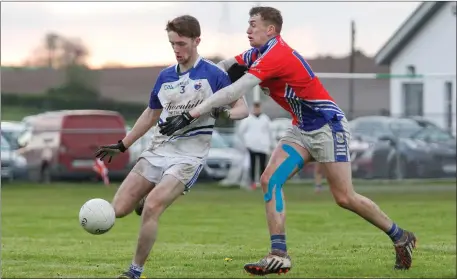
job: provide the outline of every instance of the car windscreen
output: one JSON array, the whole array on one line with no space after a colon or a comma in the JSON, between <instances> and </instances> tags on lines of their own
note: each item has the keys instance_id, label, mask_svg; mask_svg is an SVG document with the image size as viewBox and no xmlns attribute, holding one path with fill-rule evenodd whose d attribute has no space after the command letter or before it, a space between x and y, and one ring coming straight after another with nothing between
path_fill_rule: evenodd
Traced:
<instances>
[{"instance_id":1,"label":"car windscreen","mask_svg":"<svg viewBox=\"0 0 457 279\"><path fill-rule=\"evenodd\" d=\"M441 142L454 141L455 139L451 134L439 128L430 126L419 131L415 134L412 136L416 139L425 140L433 142Z\"/></svg>"},{"instance_id":2,"label":"car windscreen","mask_svg":"<svg viewBox=\"0 0 457 279\"><path fill-rule=\"evenodd\" d=\"M418 123L413 120L407 119L396 119L389 124L389 126L393 134L398 137L403 138L409 138L416 134L421 130L423 129Z\"/></svg>"}]
</instances>

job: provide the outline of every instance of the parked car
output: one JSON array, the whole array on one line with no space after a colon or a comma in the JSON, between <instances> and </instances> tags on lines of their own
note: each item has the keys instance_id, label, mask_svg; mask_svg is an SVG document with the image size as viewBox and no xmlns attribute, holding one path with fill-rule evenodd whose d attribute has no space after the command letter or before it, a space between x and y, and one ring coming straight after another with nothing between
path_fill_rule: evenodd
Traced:
<instances>
[{"instance_id":1,"label":"parked car","mask_svg":"<svg viewBox=\"0 0 457 279\"><path fill-rule=\"evenodd\" d=\"M234 164L244 164L244 154L239 150L235 148L232 148L228 145L217 131L213 131L211 143L211 147L209 151L208 156L205 163L204 163L202 171L199 177L199 180L214 180L218 181L224 179L227 175L233 163Z\"/></svg>"},{"instance_id":2,"label":"parked car","mask_svg":"<svg viewBox=\"0 0 457 279\"><path fill-rule=\"evenodd\" d=\"M455 177L456 173L456 140L454 136L448 132L442 129L437 126L431 125L426 125L423 129L412 135L412 139L422 141L429 145L431 150L433 153L433 158L434 162L441 166L442 170L441 175L450 176Z\"/></svg>"},{"instance_id":3,"label":"parked car","mask_svg":"<svg viewBox=\"0 0 457 279\"><path fill-rule=\"evenodd\" d=\"M354 176L359 176L369 178L414 178L439 177L451 175L455 176L456 146L454 137L440 128L421 124L422 123L410 118L398 118L382 116L369 116L353 119L349 124L353 138L358 137L363 142L367 143L368 147L354 158L353 162ZM436 137L440 137L444 141L439 141ZM440 135L435 137L430 134Z\"/></svg>"},{"instance_id":4,"label":"parked car","mask_svg":"<svg viewBox=\"0 0 457 279\"><path fill-rule=\"evenodd\" d=\"M12 149L15 150L19 148L18 141L19 136L25 131L26 126L23 122L13 121L2 121L1 124L1 130L2 134L8 141Z\"/></svg>"},{"instance_id":5,"label":"parked car","mask_svg":"<svg viewBox=\"0 0 457 279\"><path fill-rule=\"evenodd\" d=\"M373 168L371 155L370 150L371 150L371 146L377 142L377 139L372 137L360 135L361 134L352 134L349 147L352 167L352 173L354 177L359 177L370 178L371 173Z\"/></svg>"},{"instance_id":6,"label":"parked car","mask_svg":"<svg viewBox=\"0 0 457 279\"><path fill-rule=\"evenodd\" d=\"M17 153L17 151L12 148L9 142L2 132L1 139L1 179L11 181L17 179L27 179L27 163L25 158Z\"/></svg>"},{"instance_id":7,"label":"parked car","mask_svg":"<svg viewBox=\"0 0 457 279\"><path fill-rule=\"evenodd\" d=\"M237 128L237 126L229 128L215 127L215 128L220 136L222 137L224 141L229 147L233 148L239 144L240 144L241 139L239 137L236 132ZM240 123L240 121L236 122L239 123Z\"/></svg>"},{"instance_id":8,"label":"parked car","mask_svg":"<svg viewBox=\"0 0 457 279\"><path fill-rule=\"evenodd\" d=\"M272 130L273 136L273 137L276 141L277 142L284 136L287 129L292 126L292 119L286 118L275 118L277 119L272 120L270 125Z\"/></svg>"},{"instance_id":9,"label":"parked car","mask_svg":"<svg viewBox=\"0 0 457 279\"><path fill-rule=\"evenodd\" d=\"M27 128L17 141L22 148L18 150L27 160L30 171L30 178L35 181L48 182L53 179L64 179L68 178L89 179L97 177L92 168L94 163L94 153L99 145L114 143L126 135L124 119L118 112L96 110L73 110L50 112L31 116L23 120ZM129 152L119 154L108 166L110 178L114 179L124 177L128 170Z\"/></svg>"}]
</instances>

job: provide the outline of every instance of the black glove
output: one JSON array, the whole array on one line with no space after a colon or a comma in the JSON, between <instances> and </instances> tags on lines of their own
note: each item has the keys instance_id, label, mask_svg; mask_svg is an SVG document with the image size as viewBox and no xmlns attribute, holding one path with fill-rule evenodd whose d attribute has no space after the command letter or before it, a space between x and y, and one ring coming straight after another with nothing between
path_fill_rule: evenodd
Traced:
<instances>
[{"instance_id":1,"label":"black glove","mask_svg":"<svg viewBox=\"0 0 457 279\"><path fill-rule=\"evenodd\" d=\"M127 149L121 140L119 140L117 144L113 144L109 145L101 146L99 148L95 153L95 157L101 159L99 160L103 160L105 156L110 156L108 163L110 163L113 157L122 152L122 153L126 151Z\"/></svg>"},{"instance_id":2,"label":"black glove","mask_svg":"<svg viewBox=\"0 0 457 279\"><path fill-rule=\"evenodd\" d=\"M230 109L225 107L220 107L218 108L213 108L210 113L210 116L215 119L218 119L219 117L226 118L230 118Z\"/></svg>"},{"instance_id":3,"label":"black glove","mask_svg":"<svg viewBox=\"0 0 457 279\"><path fill-rule=\"evenodd\" d=\"M244 75L248 69L248 67L235 63L227 70L227 72L232 83L236 82L236 81Z\"/></svg>"},{"instance_id":4,"label":"black glove","mask_svg":"<svg viewBox=\"0 0 457 279\"><path fill-rule=\"evenodd\" d=\"M189 112L183 112L182 114L174 116L168 117L167 117L165 122L161 123L158 125L160 129L160 133L164 135L170 136L177 131L185 127L191 123L194 119L190 114Z\"/></svg>"}]
</instances>

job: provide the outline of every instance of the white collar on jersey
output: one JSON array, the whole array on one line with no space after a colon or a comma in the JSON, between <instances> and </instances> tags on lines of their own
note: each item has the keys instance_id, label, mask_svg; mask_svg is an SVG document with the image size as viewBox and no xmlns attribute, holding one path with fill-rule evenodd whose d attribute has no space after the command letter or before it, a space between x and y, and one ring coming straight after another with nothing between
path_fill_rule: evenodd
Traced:
<instances>
[{"instance_id":1,"label":"white collar on jersey","mask_svg":"<svg viewBox=\"0 0 457 279\"><path fill-rule=\"evenodd\" d=\"M176 64L175 67L175 71L178 75L182 75L187 73L191 71L191 70L195 68L202 59L203 58L199 55L196 60L194 64L190 69L185 72L180 72L179 68L179 64Z\"/></svg>"}]
</instances>

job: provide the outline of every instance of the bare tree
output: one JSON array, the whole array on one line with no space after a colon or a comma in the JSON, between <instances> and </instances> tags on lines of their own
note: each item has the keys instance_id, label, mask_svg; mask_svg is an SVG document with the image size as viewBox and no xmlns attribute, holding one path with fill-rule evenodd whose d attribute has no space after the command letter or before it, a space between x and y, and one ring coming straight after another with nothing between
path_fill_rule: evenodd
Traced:
<instances>
[{"instance_id":1,"label":"bare tree","mask_svg":"<svg viewBox=\"0 0 457 279\"><path fill-rule=\"evenodd\" d=\"M80 38L69 38L53 32L50 32L45 35L41 44L32 51L30 58L26 59L24 64L29 67L47 67L64 70L66 78L64 83L60 86L50 91L57 94L61 94L73 96L94 96L98 95L98 77L87 65L87 59L89 55L88 49Z\"/></svg>"},{"instance_id":2,"label":"bare tree","mask_svg":"<svg viewBox=\"0 0 457 279\"><path fill-rule=\"evenodd\" d=\"M30 66L57 68L64 68L71 65L86 65L89 54L88 48L87 48L80 38L68 38L53 32L48 32L45 36L42 44L33 50L29 58L26 59L26 63Z\"/></svg>"},{"instance_id":3,"label":"bare tree","mask_svg":"<svg viewBox=\"0 0 457 279\"><path fill-rule=\"evenodd\" d=\"M48 67L53 68L54 68L55 54L56 51L58 47L59 38L60 38L58 34L54 33L50 32L52 33L47 33L45 37L45 44L47 49L48 55Z\"/></svg>"}]
</instances>

